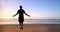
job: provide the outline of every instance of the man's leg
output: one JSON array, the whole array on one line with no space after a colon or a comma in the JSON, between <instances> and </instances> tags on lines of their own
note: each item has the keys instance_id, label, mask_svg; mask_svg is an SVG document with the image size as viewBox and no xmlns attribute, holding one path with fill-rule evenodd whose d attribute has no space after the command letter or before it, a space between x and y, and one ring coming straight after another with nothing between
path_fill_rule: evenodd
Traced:
<instances>
[{"instance_id":1,"label":"man's leg","mask_svg":"<svg viewBox=\"0 0 60 32\"><path fill-rule=\"evenodd\" d=\"M23 27L23 22L18 23L21 24L19 25Z\"/></svg>"},{"instance_id":2,"label":"man's leg","mask_svg":"<svg viewBox=\"0 0 60 32\"><path fill-rule=\"evenodd\" d=\"M23 22L19 24L21 25L19 26L23 26Z\"/></svg>"},{"instance_id":3,"label":"man's leg","mask_svg":"<svg viewBox=\"0 0 60 32\"><path fill-rule=\"evenodd\" d=\"M20 27L21 25L21 23L19 22Z\"/></svg>"},{"instance_id":4,"label":"man's leg","mask_svg":"<svg viewBox=\"0 0 60 32\"><path fill-rule=\"evenodd\" d=\"M21 25L20 29L23 29L23 22L21 22Z\"/></svg>"}]
</instances>

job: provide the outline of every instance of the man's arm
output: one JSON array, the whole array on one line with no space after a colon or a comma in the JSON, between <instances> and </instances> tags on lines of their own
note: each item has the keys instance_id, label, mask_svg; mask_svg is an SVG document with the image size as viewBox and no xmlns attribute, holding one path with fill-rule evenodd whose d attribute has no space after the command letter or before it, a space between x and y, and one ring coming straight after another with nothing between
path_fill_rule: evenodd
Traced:
<instances>
[{"instance_id":1,"label":"man's arm","mask_svg":"<svg viewBox=\"0 0 60 32\"><path fill-rule=\"evenodd\" d=\"M13 16L13 17L17 15L18 13L18 12L14 15Z\"/></svg>"},{"instance_id":2,"label":"man's arm","mask_svg":"<svg viewBox=\"0 0 60 32\"><path fill-rule=\"evenodd\" d=\"M30 15L28 15L24 10L24 14L30 17Z\"/></svg>"}]
</instances>

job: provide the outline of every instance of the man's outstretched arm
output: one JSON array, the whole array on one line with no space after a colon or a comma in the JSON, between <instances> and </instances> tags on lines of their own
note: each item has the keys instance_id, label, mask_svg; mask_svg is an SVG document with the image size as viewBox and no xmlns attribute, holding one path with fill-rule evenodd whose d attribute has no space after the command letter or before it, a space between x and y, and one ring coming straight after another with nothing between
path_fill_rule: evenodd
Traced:
<instances>
[{"instance_id":1,"label":"man's outstretched arm","mask_svg":"<svg viewBox=\"0 0 60 32\"><path fill-rule=\"evenodd\" d=\"M25 12L24 11L25 15L26 15L30 17L30 15L29 15Z\"/></svg>"},{"instance_id":2,"label":"man's outstretched arm","mask_svg":"<svg viewBox=\"0 0 60 32\"><path fill-rule=\"evenodd\" d=\"M13 17L17 15L18 13L18 12L14 15L13 16Z\"/></svg>"}]
</instances>

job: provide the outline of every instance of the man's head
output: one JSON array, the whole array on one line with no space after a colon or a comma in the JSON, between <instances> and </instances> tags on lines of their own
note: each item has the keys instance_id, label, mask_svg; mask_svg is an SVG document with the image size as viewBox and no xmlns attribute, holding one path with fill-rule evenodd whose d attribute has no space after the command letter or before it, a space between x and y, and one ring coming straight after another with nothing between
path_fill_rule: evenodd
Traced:
<instances>
[{"instance_id":1,"label":"man's head","mask_svg":"<svg viewBox=\"0 0 60 32\"><path fill-rule=\"evenodd\" d=\"M20 9L22 9L22 6L20 6Z\"/></svg>"}]
</instances>

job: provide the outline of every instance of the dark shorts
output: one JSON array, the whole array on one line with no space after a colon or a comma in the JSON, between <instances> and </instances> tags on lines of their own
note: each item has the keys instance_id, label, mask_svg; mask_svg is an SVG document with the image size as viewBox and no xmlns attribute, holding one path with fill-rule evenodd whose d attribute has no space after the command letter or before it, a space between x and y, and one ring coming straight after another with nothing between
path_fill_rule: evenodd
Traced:
<instances>
[{"instance_id":1,"label":"dark shorts","mask_svg":"<svg viewBox=\"0 0 60 32\"><path fill-rule=\"evenodd\" d=\"M21 21L20 19L19 23L23 23L25 21Z\"/></svg>"},{"instance_id":2,"label":"dark shorts","mask_svg":"<svg viewBox=\"0 0 60 32\"><path fill-rule=\"evenodd\" d=\"M18 19L19 23L23 23L24 21L24 19L19 19L19 21Z\"/></svg>"}]
</instances>

